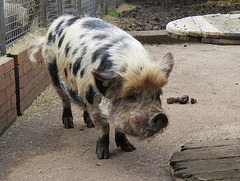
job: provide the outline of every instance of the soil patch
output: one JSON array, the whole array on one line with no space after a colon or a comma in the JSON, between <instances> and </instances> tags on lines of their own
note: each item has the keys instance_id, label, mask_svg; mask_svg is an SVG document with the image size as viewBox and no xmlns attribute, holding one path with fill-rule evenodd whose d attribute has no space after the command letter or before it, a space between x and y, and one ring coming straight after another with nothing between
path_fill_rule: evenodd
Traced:
<instances>
[{"instance_id":1,"label":"soil patch","mask_svg":"<svg viewBox=\"0 0 240 181\"><path fill-rule=\"evenodd\" d=\"M119 13L113 13L111 12L106 16L102 18L106 20L127 31L135 31L156 30L160 30L165 29L168 22L178 19L190 16L200 15L213 14L219 13L224 14L232 13L240 10L240 2L232 1L220 3L216 1L206 3L190 5L186 5L179 3L173 3L170 1L163 2L158 0L143 0L145 1L137 0L130 0L121 6L119 10L115 10Z\"/></svg>"}]
</instances>

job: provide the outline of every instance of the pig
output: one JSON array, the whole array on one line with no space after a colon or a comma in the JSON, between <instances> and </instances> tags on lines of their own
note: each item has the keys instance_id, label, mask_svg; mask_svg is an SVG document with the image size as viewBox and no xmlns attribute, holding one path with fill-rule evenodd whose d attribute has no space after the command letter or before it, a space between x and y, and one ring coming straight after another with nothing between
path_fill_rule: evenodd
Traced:
<instances>
[{"instance_id":1,"label":"pig","mask_svg":"<svg viewBox=\"0 0 240 181\"><path fill-rule=\"evenodd\" d=\"M130 152L136 149L134 145L127 139L126 134L138 137L142 139L150 138L157 134L162 132L168 126L168 119L162 108L160 97L162 93L162 88L167 82L174 65L174 59L172 54L168 53L163 57L161 61L152 61L148 53L139 41L138 41L126 32L117 27L98 18L88 17L81 17L69 15L65 15L56 19L49 28L46 36L41 37L37 37L31 45L30 52L30 60L36 62L35 55L41 50L44 59L53 85L62 101L63 110L62 119L65 128L74 128L73 117L71 109L71 102L77 104L84 112L84 120L88 127L95 127L98 131L98 138L96 148L97 159L106 159L110 157L109 150L109 134L110 128L109 123L113 123L115 130L115 140L117 147L120 147L123 151Z\"/></svg>"}]
</instances>

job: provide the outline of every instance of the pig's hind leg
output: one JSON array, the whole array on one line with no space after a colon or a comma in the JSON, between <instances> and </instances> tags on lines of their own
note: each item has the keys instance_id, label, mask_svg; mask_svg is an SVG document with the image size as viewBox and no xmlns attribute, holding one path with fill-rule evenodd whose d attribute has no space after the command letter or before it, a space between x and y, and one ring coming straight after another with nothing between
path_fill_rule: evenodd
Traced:
<instances>
[{"instance_id":1,"label":"pig's hind leg","mask_svg":"<svg viewBox=\"0 0 240 181\"><path fill-rule=\"evenodd\" d=\"M68 129L73 128L74 126L73 121L73 117L71 107L71 103L68 99L64 94L64 93L56 88L56 90L58 94L62 100L63 111L62 116L62 121L64 125L65 128Z\"/></svg>"},{"instance_id":2,"label":"pig's hind leg","mask_svg":"<svg viewBox=\"0 0 240 181\"><path fill-rule=\"evenodd\" d=\"M136 149L134 145L131 143L130 143L125 134L117 130L115 130L115 141L118 148L120 147L123 151L130 152Z\"/></svg>"}]
</instances>

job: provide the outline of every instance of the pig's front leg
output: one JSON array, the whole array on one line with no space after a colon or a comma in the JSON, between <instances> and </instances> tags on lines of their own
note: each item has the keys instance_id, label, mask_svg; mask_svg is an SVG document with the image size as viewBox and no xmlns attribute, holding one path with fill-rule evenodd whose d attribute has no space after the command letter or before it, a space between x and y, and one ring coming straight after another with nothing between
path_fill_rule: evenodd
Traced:
<instances>
[{"instance_id":1,"label":"pig's front leg","mask_svg":"<svg viewBox=\"0 0 240 181\"><path fill-rule=\"evenodd\" d=\"M106 159L110 157L109 150L109 135L110 127L108 122L106 116L103 115L100 111L101 110L92 109L94 110L89 111L91 117L94 124L98 131L99 136L96 147L96 152L98 159Z\"/></svg>"},{"instance_id":2,"label":"pig's front leg","mask_svg":"<svg viewBox=\"0 0 240 181\"><path fill-rule=\"evenodd\" d=\"M130 152L136 149L134 145L131 143L130 143L125 134L116 129L115 130L115 141L118 148L120 147L123 151Z\"/></svg>"},{"instance_id":3,"label":"pig's front leg","mask_svg":"<svg viewBox=\"0 0 240 181\"><path fill-rule=\"evenodd\" d=\"M89 113L85 110L83 114L84 122L88 128L90 128L94 127L94 125L90 117Z\"/></svg>"}]
</instances>

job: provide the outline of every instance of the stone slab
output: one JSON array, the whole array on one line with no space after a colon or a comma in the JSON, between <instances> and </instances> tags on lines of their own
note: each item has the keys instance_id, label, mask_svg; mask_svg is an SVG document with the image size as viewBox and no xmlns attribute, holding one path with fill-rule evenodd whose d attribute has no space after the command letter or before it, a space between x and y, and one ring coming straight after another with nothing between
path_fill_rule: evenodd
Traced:
<instances>
[{"instance_id":1,"label":"stone slab","mask_svg":"<svg viewBox=\"0 0 240 181\"><path fill-rule=\"evenodd\" d=\"M188 17L173 21L167 24L166 28L168 36L178 39L201 42L205 43L224 44L240 44L240 14L211 14L209 15Z\"/></svg>"}]
</instances>

